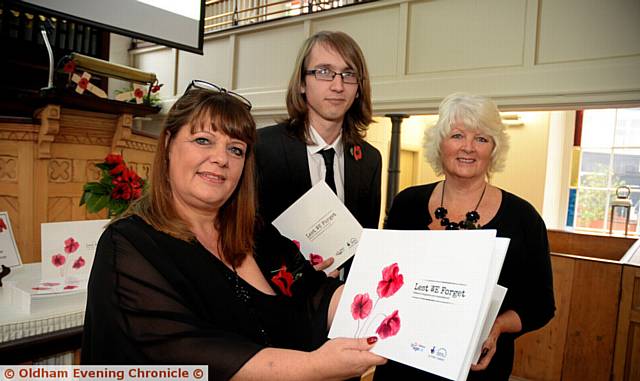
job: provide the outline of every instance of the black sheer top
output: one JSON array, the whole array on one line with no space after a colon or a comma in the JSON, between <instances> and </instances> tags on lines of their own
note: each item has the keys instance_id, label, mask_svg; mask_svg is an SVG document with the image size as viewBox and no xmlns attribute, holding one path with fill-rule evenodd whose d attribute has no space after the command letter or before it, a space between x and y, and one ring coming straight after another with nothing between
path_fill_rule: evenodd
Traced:
<instances>
[{"instance_id":1,"label":"black sheer top","mask_svg":"<svg viewBox=\"0 0 640 381\"><path fill-rule=\"evenodd\" d=\"M481 228L486 229L496 229L498 237L511 238L498 283L508 289L500 311L513 310L519 314L523 330L516 334L504 333L498 338L497 349L488 367L484 371L470 372L467 381L508 381L513 367L514 349L514 339L523 334L541 328L554 316L555 306L547 231L544 222L532 205L511 193L502 190L502 200L495 217ZM409 230L427 229L432 220L428 207L428 202L437 183L406 188L394 198L384 229ZM377 367L373 381L402 380L432 381L446 379L389 360L385 366Z\"/></svg>"},{"instance_id":2,"label":"black sheer top","mask_svg":"<svg viewBox=\"0 0 640 381\"><path fill-rule=\"evenodd\" d=\"M89 282L81 362L88 364L209 364L209 379L228 380L254 355L265 346L309 351L319 347L326 339L328 306L333 293L340 283L314 270L298 251L296 246L270 226L257 233L255 258L263 274L277 294L273 296L262 293L240 278L199 243L182 241L154 229L138 217L129 217L110 225L100 238Z\"/></svg>"}]
</instances>

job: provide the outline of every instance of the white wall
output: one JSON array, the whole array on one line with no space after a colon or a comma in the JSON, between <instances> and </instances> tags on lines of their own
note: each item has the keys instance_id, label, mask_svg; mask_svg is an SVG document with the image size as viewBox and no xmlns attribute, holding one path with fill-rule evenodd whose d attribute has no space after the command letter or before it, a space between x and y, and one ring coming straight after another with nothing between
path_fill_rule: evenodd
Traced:
<instances>
[{"instance_id":1,"label":"white wall","mask_svg":"<svg viewBox=\"0 0 640 381\"><path fill-rule=\"evenodd\" d=\"M191 78L207 79L248 95L253 102L256 115L285 114L284 94L297 50L306 37L320 30L342 30L353 36L361 45L370 67L374 92L374 110L379 115L393 111L421 114L434 112L441 98L455 91L467 91L492 96L503 109L549 109L610 104L640 104L640 17L640 3L636 0L612 0L604 2L573 0L551 1L529 0L435 0L430 1L386 0L246 27L206 37L204 57L165 48L147 49L134 52L136 67L153 72L178 95Z\"/></svg>"},{"instance_id":2,"label":"white wall","mask_svg":"<svg viewBox=\"0 0 640 381\"><path fill-rule=\"evenodd\" d=\"M640 0L585 1L581 0L384 0L222 32L205 38L204 57L160 47L133 51L134 64L143 70L155 72L165 85L162 94L170 105L172 97L179 96L192 78L209 80L246 95L254 104L253 113L261 127L286 114L285 92L297 51L305 38L320 30L342 30L353 36L362 47L372 75L374 114L381 116L389 112L401 112L415 115L435 113L442 98L455 91L466 91L491 96L502 110L556 110L608 106L640 105ZM492 182L530 201L544 216L550 226L562 224L566 200L564 179L569 179L567 151L571 146L572 115L545 113L523 113L525 126L511 128L512 146L505 172L496 175ZM383 198L385 192L390 130L390 121L383 117L371 127L368 140L380 149L383 156ZM434 123L427 117L414 117L404 122L403 144L415 147L419 128L411 123ZM437 180L429 167L421 159L417 182L422 183Z\"/></svg>"}]
</instances>

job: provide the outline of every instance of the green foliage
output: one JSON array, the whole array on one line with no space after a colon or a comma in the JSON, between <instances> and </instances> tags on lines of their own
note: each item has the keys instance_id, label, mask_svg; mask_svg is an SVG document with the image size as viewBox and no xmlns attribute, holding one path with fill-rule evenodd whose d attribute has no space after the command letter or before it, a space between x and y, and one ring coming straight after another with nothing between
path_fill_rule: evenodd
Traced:
<instances>
[{"instance_id":1,"label":"green foliage","mask_svg":"<svg viewBox=\"0 0 640 381\"><path fill-rule=\"evenodd\" d=\"M581 176L580 187L578 195L578 215L579 225L586 227L591 227L592 223L596 221L605 221L607 201L613 192L609 189L614 189L626 183L611 173L607 166L600 164L596 169L595 173L586 174ZM611 188L607 183L611 175ZM599 188L597 189L584 189L586 188ZM604 229L604 226L599 227Z\"/></svg>"},{"instance_id":2,"label":"green foliage","mask_svg":"<svg viewBox=\"0 0 640 381\"><path fill-rule=\"evenodd\" d=\"M141 196L146 189L146 181L138 176L136 172L128 167L120 155L109 154L105 159L106 162L95 164L102 171L102 176L99 182L89 182L84 185L83 192L80 201L80 205L86 205L88 211L92 213L97 213L106 208L110 217L117 216L124 212L130 203Z\"/></svg>"}]
</instances>

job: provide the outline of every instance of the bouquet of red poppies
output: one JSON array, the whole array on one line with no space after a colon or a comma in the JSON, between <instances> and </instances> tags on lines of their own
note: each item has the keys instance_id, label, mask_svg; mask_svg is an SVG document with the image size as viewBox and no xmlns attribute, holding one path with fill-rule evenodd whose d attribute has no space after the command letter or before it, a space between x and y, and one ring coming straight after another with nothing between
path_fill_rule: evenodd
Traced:
<instances>
[{"instance_id":1,"label":"bouquet of red poppies","mask_svg":"<svg viewBox=\"0 0 640 381\"><path fill-rule=\"evenodd\" d=\"M121 155L115 154L109 154L102 163L95 164L102 172L102 179L98 182L90 182L84 185L84 192L80 201L80 205L86 204L89 212L96 213L107 207L109 217L117 216L126 210L129 204L140 197L146 188L146 182L132 169L127 166Z\"/></svg>"}]
</instances>

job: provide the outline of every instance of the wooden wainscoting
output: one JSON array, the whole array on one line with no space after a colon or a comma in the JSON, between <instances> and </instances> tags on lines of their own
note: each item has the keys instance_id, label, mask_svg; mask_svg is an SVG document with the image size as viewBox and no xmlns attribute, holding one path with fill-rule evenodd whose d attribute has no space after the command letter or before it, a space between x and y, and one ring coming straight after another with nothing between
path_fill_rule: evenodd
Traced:
<instances>
[{"instance_id":1,"label":"wooden wainscoting","mask_svg":"<svg viewBox=\"0 0 640 381\"><path fill-rule=\"evenodd\" d=\"M95 214L87 213L85 206L79 206L84 184L89 181L97 181L100 177L100 171L93 165L102 161L108 153L120 153L143 179L149 176L156 146L156 139L131 133L133 114L114 114L73 109L51 104L37 111L34 119L28 119L17 122L12 120L0 121L0 211L8 211L23 263L40 262L40 223L49 222L106 218L106 212Z\"/></svg>"},{"instance_id":2,"label":"wooden wainscoting","mask_svg":"<svg viewBox=\"0 0 640 381\"><path fill-rule=\"evenodd\" d=\"M543 381L574 381L591 380L640 381L640 268L623 264L618 261L633 244L635 240L621 237L593 236L566 232L548 231L552 254L551 258L557 311L554 319L542 329L525 335L517 340L513 376L517 379ZM570 254L555 253L559 250Z\"/></svg>"},{"instance_id":3,"label":"wooden wainscoting","mask_svg":"<svg viewBox=\"0 0 640 381\"><path fill-rule=\"evenodd\" d=\"M622 290L619 315L618 318L618 329L616 337L616 344L614 360L613 377L613 381L640 381L640 267L630 266L625 266L623 271L622 282Z\"/></svg>"}]
</instances>

